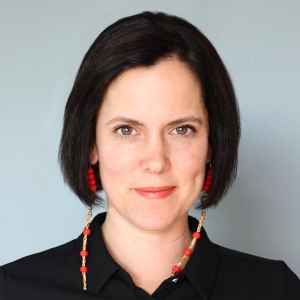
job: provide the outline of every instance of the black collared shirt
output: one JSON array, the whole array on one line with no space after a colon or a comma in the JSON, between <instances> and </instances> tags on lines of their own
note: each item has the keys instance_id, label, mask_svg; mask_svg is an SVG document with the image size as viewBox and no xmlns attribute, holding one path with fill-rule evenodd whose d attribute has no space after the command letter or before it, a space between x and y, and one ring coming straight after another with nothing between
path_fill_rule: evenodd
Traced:
<instances>
[{"instance_id":1,"label":"black collared shirt","mask_svg":"<svg viewBox=\"0 0 300 300\"><path fill-rule=\"evenodd\" d=\"M86 292L82 288L82 278L79 268L81 264L81 259L79 255L82 245L82 235L70 242L61 246L36 254L21 259L0 267L0 300L49 300L128 299L157 299L220 300L265 300L269 299L276 300L286 299L295 300L300 300L300 282L296 275L281 261L268 260L231 250L213 244L208 238L203 228L202 237L197 243L195 250L184 269L176 276L166 279L151 296L135 285L129 274L114 261L109 254L102 239L99 228L104 222L106 214L102 213L95 217L90 226L92 233L88 239L89 255L87 259L88 270L87 277L88 288ZM189 227L194 232L198 224L196 219L189 217Z\"/></svg>"}]
</instances>

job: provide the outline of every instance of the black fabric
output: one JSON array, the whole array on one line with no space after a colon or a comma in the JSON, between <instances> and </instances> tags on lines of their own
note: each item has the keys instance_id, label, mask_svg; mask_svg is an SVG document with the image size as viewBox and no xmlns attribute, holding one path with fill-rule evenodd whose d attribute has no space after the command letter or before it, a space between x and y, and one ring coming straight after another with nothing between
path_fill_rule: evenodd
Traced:
<instances>
[{"instance_id":1,"label":"black fabric","mask_svg":"<svg viewBox=\"0 0 300 300\"><path fill-rule=\"evenodd\" d=\"M264 300L268 299L277 300L285 299L300 300L300 282L296 275L281 261L274 261L253 256L224 248L213 244L208 238L206 232L202 228L202 237L198 242L194 252L183 271L177 276L166 279L150 297L143 289L136 286L128 273L117 264L110 256L102 239L99 228L104 221L107 214L103 213L96 216L90 226L92 233L88 239L88 249L90 254L87 260L88 270L88 291L83 291L82 286L82 278L79 268L81 264L81 259L79 255L82 245L82 236L64 245L36 254L29 256L0 267L0 300L58 300L62 299L66 300L111 299L158 299L170 299L174 300L185 299L191 300L195 299L202 300L251 300ZM196 219L189 217L190 230L194 231L199 223Z\"/></svg>"}]
</instances>

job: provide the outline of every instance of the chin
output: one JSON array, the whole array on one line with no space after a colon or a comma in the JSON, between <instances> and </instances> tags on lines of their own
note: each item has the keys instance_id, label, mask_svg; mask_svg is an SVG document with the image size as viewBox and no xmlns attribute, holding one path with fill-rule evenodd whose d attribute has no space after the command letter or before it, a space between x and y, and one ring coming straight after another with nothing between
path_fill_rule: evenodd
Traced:
<instances>
[{"instance_id":1,"label":"chin","mask_svg":"<svg viewBox=\"0 0 300 300\"><path fill-rule=\"evenodd\" d=\"M135 215L133 216L131 221L134 225L135 226L141 230L146 231L163 231L169 228L176 223L177 219L175 216L171 216L169 213L164 215L165 214L154 214L149 213L139 216Z\"/></svg>"}]
</instances>

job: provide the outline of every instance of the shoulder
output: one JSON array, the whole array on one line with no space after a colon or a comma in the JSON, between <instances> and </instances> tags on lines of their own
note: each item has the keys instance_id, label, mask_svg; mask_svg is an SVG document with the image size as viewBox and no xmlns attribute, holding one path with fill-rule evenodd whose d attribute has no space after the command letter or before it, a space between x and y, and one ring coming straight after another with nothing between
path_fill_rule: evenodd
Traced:
<instances>
[{"instance_id":1,"label":"shoulder","mask_svg":"<svg viewBox=\"0 0 300 300\"><path fill-rule=\"evenodd\" d=\"M9 269L13 269L24 266L25 265L32 265L30 266L40 265L41 262L45 263L48 261L52 263L57 259L61 260L61 258L69 256L76 252L77 250L76 244L76 240L72 240L72 241L66 243L62 245L37 253L30 255L9 263L2 266L2 268Z\"/></svg>"},{"instance_id":2,"label":"shoulder","mask_svg":"<svg viewBox=\"0 0 300 300\"><path fill-rule=\"evenodd\" d=\"M59 286L58 278L64 277L69 279L71 285L73 280L77 280L72 278L74 273L69 270L78 267L80 264L80 260L77 249L76 240L72 240L72 241L54 248L22 258L10 263L4 265L0 267L0 298L4 300L9 299L7 295L11 297L14 295L13 299L20 299L15 294L21 291L25 293L30 290L38 290L35 285L44 282L51 285ZM40 299L42 299L43 295L40 295ZM80 280L79 274L77 279ZM77 276L78 272L74 272Z\"/></svg>"},{"instance_id":3,"label":"shoulder","mask_svg":"<svg viewBox=\"0 0 300 300\"><path fill-rule=\"evenodd\" d=\"M256 263L260 265L271 265L282 262L280 261L274 260L261 257L246 253L231 249L218 245L215 244L218 253L220 258L221 259L226 261L227 260L232 261L230 262L236 261L236 262L248 264L249 263L251 264Z\"/></svg>"},{"instance_id":4,"label":"shoulder","mask_svg":"<svg viewBox=\"0 0 300 300\"><path fill-rule=\"evenodd\" d=\"M271 295L270 293L278 295L273 299L300 299L300 282L298 278L283 261L268 259L240 252L216 245L219 258L219 270L216 284L229 287L231 285L239 286L239 291L246 293L251 290L264 294L265 299L269 299Z\"/></svg>"}]
</instances>

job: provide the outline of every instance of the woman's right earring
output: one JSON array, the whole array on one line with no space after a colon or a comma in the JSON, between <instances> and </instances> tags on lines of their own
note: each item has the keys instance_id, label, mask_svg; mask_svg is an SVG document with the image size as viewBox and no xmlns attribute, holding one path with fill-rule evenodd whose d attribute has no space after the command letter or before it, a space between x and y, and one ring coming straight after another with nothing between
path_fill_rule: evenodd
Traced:
<instances>
[{"instance_id":1,"label":"woman's right earring","mask_svg":"<svg viewBox=\"0 0 300 300\"><path fill-rule=\"evenodd\" d=\"M80 250L80 255L82 258L82 264L80 268L80 272L82 273L83 281L83 289L87 291L87 276L88 268L86 265L86 261L87 257L89 254L87 250L87 237L91 234L91 230L89 229L91 216L92 216L92 208L90 208L88 213L85 227L83 231L83 244L81 252ZM87 175L89 183L89 187L91 191L95 192L97 190L97 186L95 177L94 170L91 166L87 171Z\"/></svg>"},{"instance_id":2,"label":"woman's right earring","mask_svg":"<svg viewBox=\"0 0 300 300\"><path fill-rule=\"evenodd\" d=\"M89 186L91 191L95 191L97 190L97 186L95 177L94 170L91 166L89 169L88 167L87 173L89 184Z\"/></svg>"},{"instance_id":3,"label":"woman's right earring","mask_svg":"<svg viewBox=\"0 0 300 300\"><path fill-rule=\"evenodd\" d=\"M83 241L82 250L80 251L80 255L82 258L82 264L80 268L80 272L82 273L83 283L83 289L86 290L87 290L87 276L88 268L86 265L86 261L87 257L89 254L87 250L87 237L91 234L91 230L89 229L90 223L90 219L92 215L92 209L90 208L88 213L85 227L83 231Z\"/></svg>"}]
</instances>

